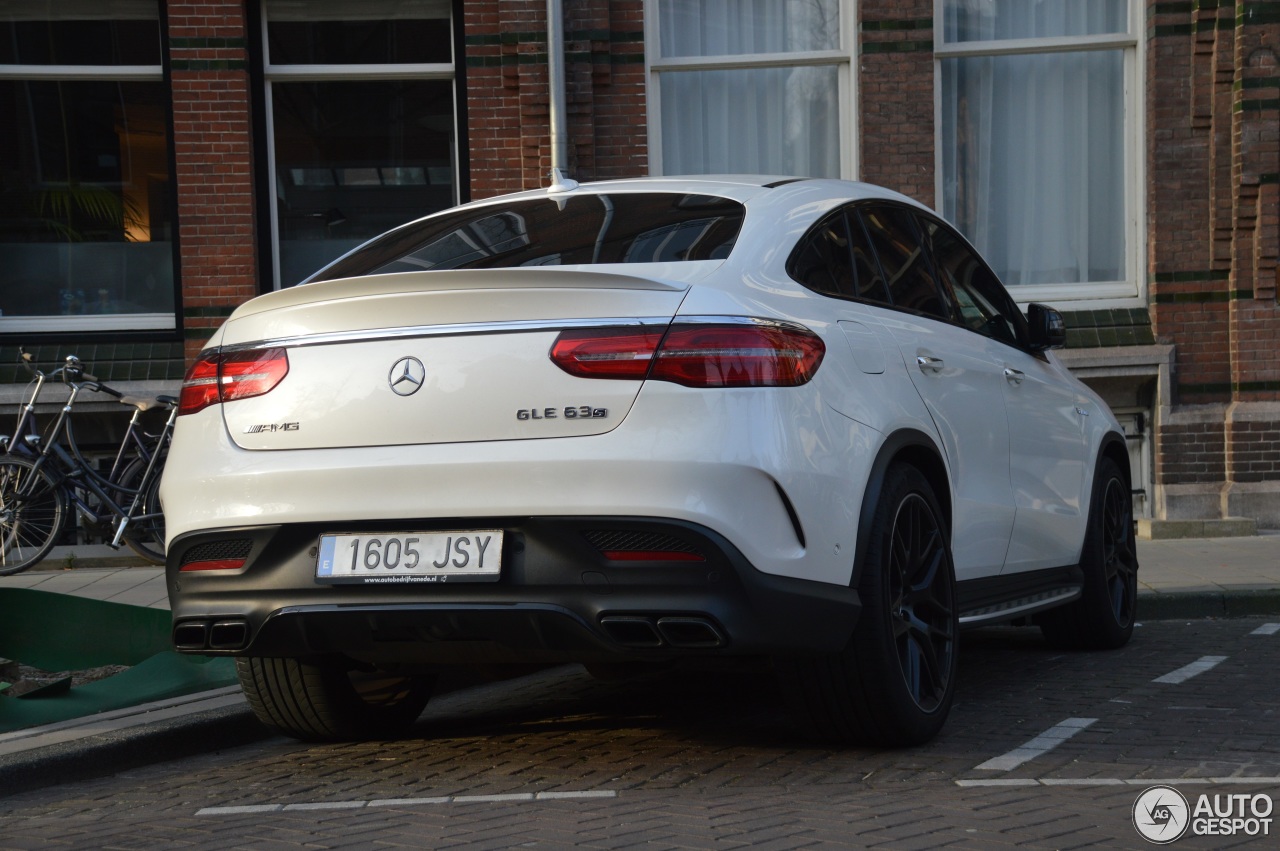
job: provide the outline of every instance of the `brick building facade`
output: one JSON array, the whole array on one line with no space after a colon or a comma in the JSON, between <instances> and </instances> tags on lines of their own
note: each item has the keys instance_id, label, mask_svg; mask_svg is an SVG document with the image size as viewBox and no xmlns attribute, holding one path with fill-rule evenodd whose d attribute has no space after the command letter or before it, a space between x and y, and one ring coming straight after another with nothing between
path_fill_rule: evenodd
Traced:
<instances>
[{"instance_id":1,"label":"brick building facade","mask_svg":"<svg viewBox=\"0 0 1280 851\"><path fill-rule=\"evenodd\" d=\"M804 10L766 0L742 0L753 21L723 20L724 4L657 0L567 0L563 2L569 171L578 180L688 171L755 171L855 178L886 185L960 219L973 181L964 157L997 174L1005 157L970 115L999 79L1004 57L1023 49L1033 70L1046 57L1078 52L1089 86L1086 101L1109 85L1114 105L1088 144L1109 152L1089 160L1088 173L1114 169L1108 205L1124 235L1110 258L1072 280L1002 271L1019 301L1048 301L1066 312L1071 332L1064 359L1111 402L1129 430L1141 510L1160 520L1250 517L1263 527L1280 528L1280 312L1277 300L1280 198L1280 2L1102 0L1110 17L1005 23L1023 4L994 1L984 19L960 0L816 0ZM55 185L76 187L96 180L125 199L115 229L27 215L0 237L0 253L53 251L70 272L47 280L11 270L38 266L5 262L0 282L0 401L17 399L23 378L10 366L21 343L45 362L75 349L105 379L168 390L229 311L393 223L461 201L544 185L550 165L546 2L527 0L202 0L132 0L111 6L120 21L86 3L68 0L65 13L9 13L10 38L40 33L69 54L0 53L0 85L11 89L9 109L53 119L1 121L17 159L44 145L50 121L75 131L48 92L100 100L101 126L78 174L67 142L65 174L38 157L39 186L10 166L3 189L12 210ZM134 256L172 251L172 293L145 304L105 277L81 286L73 259L101 256L113 239ZM121 164L144 148L142 95L104 94L92 86L115 77L163 97L168 169L148 167L149 206L130 198L141 177ZM115 46L110 56L82 59L70 51L85 34L104 34ZM344 123L336 112L373 103L385 118ZM1044 137L1012 128L1013 153ZM160 42L158 55L136 46L151 35Z\"/></svg>"}]
</instances>

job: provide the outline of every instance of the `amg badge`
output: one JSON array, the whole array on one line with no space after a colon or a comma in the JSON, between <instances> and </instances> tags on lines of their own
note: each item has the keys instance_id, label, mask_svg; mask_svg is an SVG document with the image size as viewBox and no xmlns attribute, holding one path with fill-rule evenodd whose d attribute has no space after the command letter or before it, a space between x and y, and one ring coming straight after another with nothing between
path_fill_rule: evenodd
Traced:
<instances>
[{"instance_id":1,"label":"amg badge","mask_svg":"<svg viewBox=\"0 0 1280 851\"><path fill-rule=\"evenodd\" d=\"M300 422L286 422L281 423L257 424L246 426L243 432L245 434L256 434L265 432L292 431L296 431L300 430Z\"/></svg>"}]
</instances>

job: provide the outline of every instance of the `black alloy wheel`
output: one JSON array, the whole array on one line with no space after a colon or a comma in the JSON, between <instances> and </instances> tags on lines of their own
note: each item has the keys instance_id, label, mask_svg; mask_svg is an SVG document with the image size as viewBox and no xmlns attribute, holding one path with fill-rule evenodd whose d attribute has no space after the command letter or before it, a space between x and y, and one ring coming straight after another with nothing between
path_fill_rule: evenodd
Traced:
<instances>
[{"instance_id":1,"label":"black alloy wheel","mask_svg":"<svg viewBox=\"0 0 1280 851\"><path fill-rule=\"evenodd\" d=\"M1114 649L1125 645L1131 637L1136 617L1138 565L1131 494L1128 481L1115 461L1104 456L1099 460L1080 564L1083 580L1080 598L1070 604L1041 613L1036 619L1046 639L1055 646L1067 649Z\"/></svg>"},{"instance_id":2,"label":"black alloy wheel","mask_svg":"<svg viewBox=\"0 0 1280 851\"><path fill-rule=\"evenodd\" d=\"M774 660L786 695L807 727L825 742L889 747L913 746L928 742L942 729L953 701L958 662L958 615L948 527L930 481L916 466L897 462L888 468L867 528L868 541L856 585L863 606L849 642L841 651L784 657Z\"/></svg>"},{"instance_id":3,"label":"black alloy wheel","mask_svg":"<svg viewBox=\"0 0 1280 851\"><path fill-rule=\"evenodd\" d=\"M898 662L909 694L919 709L929 712L936 709L946 694L953 669L951 659L956 643L954 601L949 573L949 561L943 532L931 507L919 493L911 493L899 505L890 540L888 579L891 621Z\"/></svg>"},{"instance_id":4,"label":"black alloy wheel","mask_svg":"<svg viewBox=\"0 0 1280 851\"><path fill-rule=\"evenodd\" d=\"M1113 616L1117 625L1122 628L1129 627L1134 621L1137 583L1137 562L1131 502L1127 486L1119 478L1109 478L1102 504L1102 567Z\"/></svg>"}]
</instances>

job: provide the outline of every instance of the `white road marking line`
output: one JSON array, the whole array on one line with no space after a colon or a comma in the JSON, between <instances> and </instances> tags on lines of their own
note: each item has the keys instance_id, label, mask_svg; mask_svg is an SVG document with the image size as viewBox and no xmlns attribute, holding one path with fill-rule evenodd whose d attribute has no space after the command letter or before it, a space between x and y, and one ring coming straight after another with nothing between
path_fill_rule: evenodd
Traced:
<instances>
[{"instance_id":1,"label":"white road marking line","mask_svg":"<svg viewBox=\"0 0 1280 851\"><path fill-rule=\"evenodd\" d=\"M976 770L992 770L1009 771L1051 750L1096 722L1097 718L1069 718L1004 755L993 758L977 766Z\"/></svg>"},{"instance_id":2,"label":"white road marking line","mask_svg":"<svg viewBox=\"0 0 1280 851\"><path fill-rule=\"evenodd\" d=\"M597 790L593 791L569 792L540 792L536 794L536 800L554 800L577 799L602 798L613 798L617 797L617 792L613 790Z\"/></svg>"},{"instance_id":3,"label":"white road marking line","mask_svg":"<svg viewBox=\"0 0 1280 851\"><path fill-rule=\"evenodd\" d=\"M219 807L209 807L203 808L196 813L196 815L227 815L251 813L276 812L283 809L283 805L278 804L266 805L231 806Z\"/></svg>"},{"instance_id":4,"label":"white road marking line","mask_svg":"<svg viewBox=\"0 0 1280 851\"><path fill-rule=\"evenodd\" d=\"M429 797L385 799L372 800L368 802L368 806L372 807L383 806L409 806L439 804L449 803L451 799L447 796L443 797Z\"/></svg>"},{"instance_id":5,"label":"white road marking line","mask_svg":"<svg viewBox=\"0 0 1280 851\"><path fill-rule=\"evenodd\" d=\"M1131 779L1109 778L1088 778L1074 779L1052 778L1000 779L958 779L954 781L956 785L965 788L1017 787L1040 786L1052 787L1067 786L1142 786L1165 785L1176 786L1203 785L1262 785L1269 786L1280 785L1280 777L1217 777L1213 778L1181 778L1161 779L1145 778Z\"/></svg>"},{"instance_id":6,"label":"white road marking line","mask_svg":"<svg viewBox=\"0 0 1280 851\"><path fill-rule=\"evenodd\" d=\"M1250 635L1261 635L1266 636L1273 635L1280 631L1280 623L1269 623L1258 627L1258 628L1251 632Z\"/></svg>"},{"instance_id":7,"label":"white road marking line","mask_svg":"<svg viewBox=\"0 0 1280 851\"><path fill-rule=\"evenodd\" d=\"M553 791L481 795L468 795L363 800L355 801L319 802L212 807L206 807L197 811L196 815L231 815L289 811L352 809L372 807L429 805L456 803L527 802L536 801L575 800L617 798L617 790L584 790L580 791Z\"/></svg>"},{"instance_id":8,"label":"white road marking line","mask_svg":"<svg viewBox=\"0 0 1280 851\"><path fill-rule=\"evenodd\" d=\"M1038 781L1034 779L1009 779L975 780L959 779L955 781L956 785L963 787L1017 787L1034 786L1039 785Z\"/></svg>"},{"instance_id":9,"label":"white road marking line","mask_svg":"<svg viewBox=\"0 0 1280 851\"><path fill-rule=\"evenodd\" d=\"M1115 778L1041 778L1040 781L1043 785L1050 786L1090 786L1113 785L1125 785L1125 781Z\"/></svg>"},{"instance_id":10,"label":"white road marking line","mask_svg":"<svg viewBox=\"0 0 1280 851\"><path fill-rule=\"evenodd\" d=\"M1152 683L1179 684L1186 681L1215 667L1229 657L1226 656L1204 656L1198 660L1169 673L1154 679Z\"/></svg>"}]
</instances>

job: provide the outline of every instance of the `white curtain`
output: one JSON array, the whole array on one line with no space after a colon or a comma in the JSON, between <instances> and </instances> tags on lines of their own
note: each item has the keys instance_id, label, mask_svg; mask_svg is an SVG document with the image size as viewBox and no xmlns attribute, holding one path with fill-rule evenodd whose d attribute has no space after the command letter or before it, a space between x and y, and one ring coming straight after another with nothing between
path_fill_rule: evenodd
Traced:
<instances>
[{"instance_id":1,"label":"white curtain","mask_svg":"<svg viewBox=\"0 0 1280 851\"><path fill-rule=\"evenodd\" d=\"M944 178L943 213L975 243L1007 285L1102 282L1125 280L1124 51L1110 49L946 59L942 62L942 145ZM1125 30L1124 0L958 0L947 8L943 30L948 42L1095 34Z\"/></svg>"},{"instance_id":2,"label":"white curtain","mask_svg":"<svg viewBox=\"0 0 1280 851\"><path fill-rule=\"evenodd\" d=\"M791 174L820 177L840 176L838 69L834 65L808 66L660 72L663 171L668 174L725 173ZM662 0L659 5L660 46L663 58L773 54L835 49L839 48L839 12L837 0Z\"/></svg>"}]
</instances>

